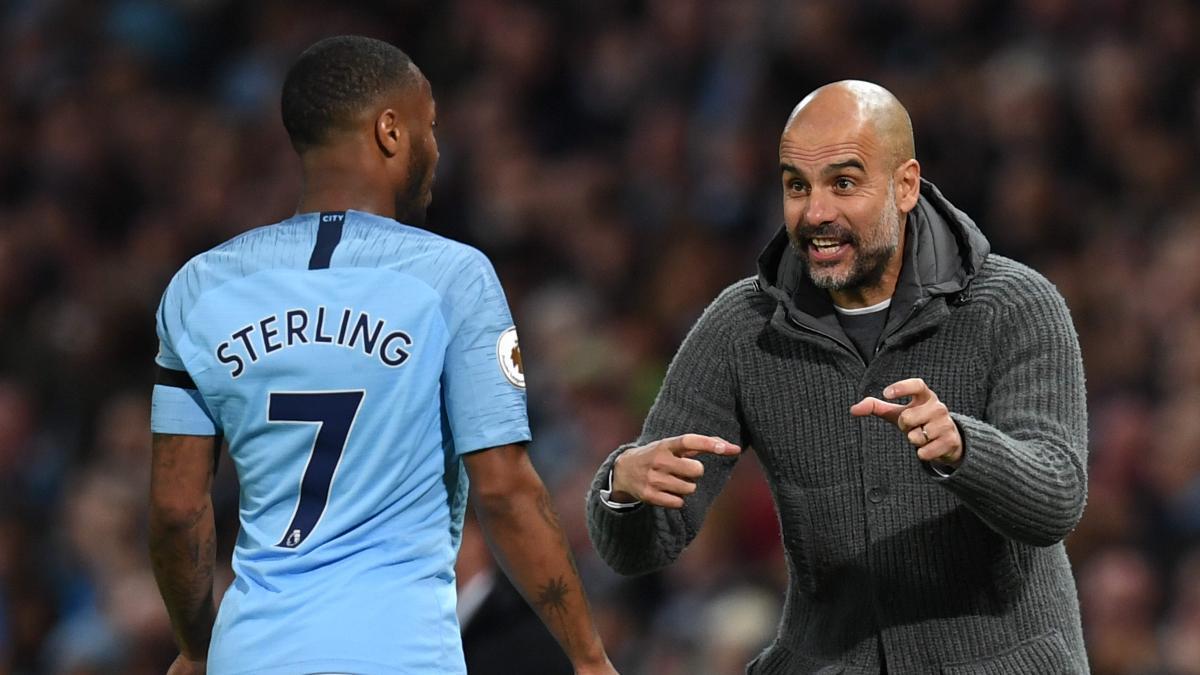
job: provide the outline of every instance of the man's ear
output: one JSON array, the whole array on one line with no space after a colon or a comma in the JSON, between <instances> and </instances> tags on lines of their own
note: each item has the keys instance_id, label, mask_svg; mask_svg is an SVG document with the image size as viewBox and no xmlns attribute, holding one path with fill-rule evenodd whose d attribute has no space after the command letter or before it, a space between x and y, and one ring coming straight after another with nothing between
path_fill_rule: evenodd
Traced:
<instances>
[{"instance_id":1,"label":"man's ear","mask_svg":"<svg viewBox=\"0 0 1200 675\"><path fill-rule=\"evenodd\" d=\"M407 128L399 114L393 108L385 108L377 117L374 125L376 141L382 153L389 158L408 152L409 138Z\"/></svg>"},{"instance_id":2,"label":"man's ear","mask_svg":"<svg viewBox=\"0 0 1200 675\"><path fill-rule=\"evenodd\" d=\"M901 212L908 213L914 208L918 200L920 192L920 166L916 159L909 159L898 167L895 173L895 191L896 205Z\"/></svg>"}]
</instances>

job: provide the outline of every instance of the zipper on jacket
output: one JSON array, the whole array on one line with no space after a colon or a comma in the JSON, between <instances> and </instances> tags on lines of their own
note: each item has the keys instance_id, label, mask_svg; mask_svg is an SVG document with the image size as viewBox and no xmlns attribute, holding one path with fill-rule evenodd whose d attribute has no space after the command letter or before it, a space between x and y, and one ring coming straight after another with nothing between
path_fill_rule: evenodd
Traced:
<instances>
[{"instance_id":1,"label":"zipper on jacket","mask_svg":"<svg viewBox=\"0 0 1200 675\"><path fill-rule=\"evenodd\" d=\"M928 302L928 298L918 298L911 306L907 315L892 331L885 336L881 336L876 346L874 354L878 356L885 348L890 346L890 340L902 330Z\"/></svg>"},{"instance_id":2,"label":"zipper on jacket","mask_svg":"<svg viewBox=\"0 0 1200 675\"><path fill-rule=\"evenodd\" d=\"M836 337L830 334L802 324L788 313L787 317L789 323L800 329L815 335L826 338L838 345L857 359L866 369L869 365L857 351Z\"/></svg>"}]
</instances>

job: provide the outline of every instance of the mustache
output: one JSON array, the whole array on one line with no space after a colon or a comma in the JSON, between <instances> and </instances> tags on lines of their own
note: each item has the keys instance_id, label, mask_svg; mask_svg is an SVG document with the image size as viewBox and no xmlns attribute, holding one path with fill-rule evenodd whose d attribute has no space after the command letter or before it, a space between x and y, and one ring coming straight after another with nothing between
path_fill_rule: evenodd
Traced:
<instances>
[{"instance_id":1,"label":"mustache","mask_svg":"<svg viewBox=\"0 0 1200 675\"><path fill-rule=\"evenodd\" d=\"M851 230L836 223L829 222L814 226L799 225L793 232L792 237L795 241L811 240L818 238L826 238L842 240L855 245L859 244L857 235Z\"/></svg>"}]
</instances>

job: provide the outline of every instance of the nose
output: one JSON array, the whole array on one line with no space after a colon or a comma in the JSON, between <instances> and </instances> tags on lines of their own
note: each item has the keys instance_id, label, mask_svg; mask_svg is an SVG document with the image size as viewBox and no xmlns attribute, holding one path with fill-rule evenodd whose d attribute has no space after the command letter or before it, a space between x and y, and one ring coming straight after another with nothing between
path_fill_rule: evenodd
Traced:
<instances>
[{"instance_id":1,"label":"nose","mask_svg":"<svg viewBox=\"0 0 1200 675\"><path fill-rule=\"evenodd\" d=\"M831 222L836 219L836 214L830 197L819 190L813 190L807 200L802 218L805 224L811 226L818 226L824 223Z\"/></svg>"}]
</instances>

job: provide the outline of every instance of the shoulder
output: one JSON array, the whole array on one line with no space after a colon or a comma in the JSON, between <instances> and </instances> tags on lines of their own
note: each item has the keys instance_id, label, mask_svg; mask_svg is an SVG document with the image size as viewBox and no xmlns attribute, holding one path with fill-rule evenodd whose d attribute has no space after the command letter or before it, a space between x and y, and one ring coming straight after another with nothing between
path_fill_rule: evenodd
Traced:
<instances>
[{"instance_id":1,"label":"shoulder","mask_svg":"<svg viewBox=\"0 0 1200 675\"><path fill-rule=\"evenodd\" d=\"M1038 333L1043 333L1057 327L1068 332L1073 332L1073 323L1065 300L1053 282L1037 271L1028 266L1014 260L994 254L989 254L972 285L972 301L981 304L990 309L997 328L1025 326Z\"/></svg>"},{"instance_id":2,"label":"shoulder","mask_svg":"<svg viewBox=\"0 0 1200 675\"><path fill-rule=\"evenodd\" d=\"M422 228L402 223L393 219L366 213L354 212L355 218L350 221L354 228L343 235L344 257L354 264L395 270L419 277L435 288L443 289L456 285L464 276L471 278L494 275L492 264L484 253L472 246Z\"/></svg>"},{"instance_id":3,"label":"shoulder","mask_svg":"<svg viewBox=\"0 0 1200 675\"><path fill-rule=\"evenodd\" d=\"M980 301L998 306L1020 305L1028 303L1039 304L1048 302L1056 304L1065 304L1056 286L1042 274L1030 267L1015 260L995 254L989 254L972 284L972 295Z\"/></svg>"},{"instance_id":4,"label":"shoulder","mask_svg":"<svg viewBox=\"0 0 1200 675\"><path fill-rule=\"evenodd\" d=\"M775 306L774 300L761 290L755 277L747 277L733 283L723 289L707 307L692 329L692 334L715 333L732 338L740 335L754 335L758 331L754 328L769 321Z\"/></svg>"},{"instance_id":5,"label":"shoulder","mask_svg":"<svg viewBox=\"0 0 1200 675\"><path fill-rule=\"evenodd\" d=\"M473 294L480 293L489 288L499 286L499 279L492 262L486 254L473 246L437 235L430 235L437 238L429 243L437 250L431 258L432 264L431 272L438 280L433 285L448 294L468 293Z\"/></svg>"},{"instance_id":6,"label":"shoulder","mask_svg":"<svg viewBox=\"0 0 1200 675\"><path fill-rule=\"evenodd\" d=\"M775 305L774 300L762 290L756 277L746 277L729 285L713 300L705 311L706 315L722 322L738 325L757 317L769 319Z\"/></svg>"},{"instance_id":7,"label":"shoulder","mask_svg":"<svg viewBox=\"0 0 1200 675\"><path fill-rule=\"evenodd\" d=\"M279 252L302 237L307 241L308 235L298 232L296 227L286 227L286 221L249 230L194 256L181 266L169 282L164 293L164 302L170 301L183 305L189 305L205 292L235 277L246 276L270 261L273 256L264 255L265 251Z\"/></svg>"},{"instance_id":8,"label":"shoulder","mask_svg":"<svg viewBox=\"0 0 1200 675\"><path fill-rule=\"evenodd\" d=\"M472 276L491 278L496 276L493 264L489 257L480 250L467 244L443 238L444 245L447 251L457 263L457 267L462 273Z\"/></svg>"}]
</instances>

